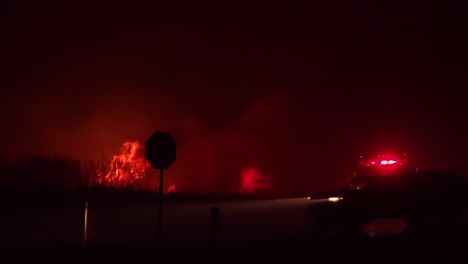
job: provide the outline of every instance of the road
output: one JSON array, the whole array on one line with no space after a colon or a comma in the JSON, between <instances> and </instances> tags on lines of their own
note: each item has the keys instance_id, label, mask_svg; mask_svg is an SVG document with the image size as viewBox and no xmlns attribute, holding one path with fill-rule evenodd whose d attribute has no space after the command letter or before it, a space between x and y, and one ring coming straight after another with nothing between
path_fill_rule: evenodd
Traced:
<instances>
[{"instance_id":1,"label":"road","mask_svg":"<svg viewBox=\"0 0 468 264\"><path fill-rule=\"evenodd\" d=\"M223 263L240 259L244 262L256 259L292 259L305 255L309 258L329 262L351 261L355 258L378 262L403 261L408 256L415 259L445 260L449 258L466 259L468 236L466 214L460 219L461 225L455 230L439 230L430 228L431 223L427 223L428 228L422 232L410 233L405 232L405 223L400 219L383 219L375 221L363 228L361 234L348 235L339 233L323 234L317 233L311 218L306 216L306 205L311 202L305 198L291 199L168 204L164 209L164 236L161 242L156 241L157 206L153 205L108 207L89 204L88 211L88 240L86 245L82 245L83 236L84 210L35 210L10 212L2 218L3 233L1 238L2 248L6 255L12 255L20 260L40 256L63 261L70 256L75 256L72 260L83 261L87 258L101 258L117 262L131 259L138 260L157 259L166 260L197 259L200 255L204 260ZM220 230L218 241L214 243L210 227L210 213L212 207L220 207ZM23 254L17 252L29 252Z\"/></svg>"}]
</instances>

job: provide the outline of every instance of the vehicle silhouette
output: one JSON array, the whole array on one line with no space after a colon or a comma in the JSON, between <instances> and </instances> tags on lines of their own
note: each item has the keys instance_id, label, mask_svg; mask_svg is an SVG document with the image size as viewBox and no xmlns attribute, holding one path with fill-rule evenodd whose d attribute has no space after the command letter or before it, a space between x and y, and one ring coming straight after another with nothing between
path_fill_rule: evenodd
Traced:
<instances>
[{"instance_id":1,"label":"vehicle silhouette","mask_svg":"<svg viewBox=\"0 0 468 264\"><path fill-rule=\"evenodd\" d=\"M450 172L419 171L385 175L363 176L354 178L341 189L335 192L312 195L309 199L316 202L311 202L308 206L308 214L314 217L315 222L319 228L328 228L340 225L351 231L358 231L372 220L386 218L403 218L409 226L418 226L423 219L433 219L440 226L452 226L456 224L461 213L464 209L466 198L466 185L462 177Z\"/></svg>"}]
</instances>

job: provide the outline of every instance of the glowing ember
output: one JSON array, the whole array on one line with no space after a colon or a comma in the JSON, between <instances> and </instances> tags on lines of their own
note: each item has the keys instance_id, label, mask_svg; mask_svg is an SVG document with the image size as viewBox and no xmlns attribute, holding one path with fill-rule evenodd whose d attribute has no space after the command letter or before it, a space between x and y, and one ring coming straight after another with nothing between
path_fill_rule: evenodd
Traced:
<instances>
[{"instance_id":1,"label":"glowing ember","mask_svg":"<svg viewBox=\"0 0 468 264\"><path fill-rule=\"evenodd\" d=\"M269 175L263 175L255 168L247 168L242 171L241 176L241 186L239 191L242 192L247 192L249 193L259 189L267 188L271 187L271 184Z\"/></svg>"},{"instance_id":2,"label":"glowing ember","mask_svg":"<svg viewBox=\"0 0 468 264\"><path fill-rule=\"evenodd\" d=\"M143 187L146 178L147 170L146 161L143 154L141 152L142 147L137 140L132 142L125 142L122 147L120 155L114 155L112 159L104 164L97 173L97 183L109 187L115 187L119 188L124 187L139 188Z\"/></svg>"}]
</instances>

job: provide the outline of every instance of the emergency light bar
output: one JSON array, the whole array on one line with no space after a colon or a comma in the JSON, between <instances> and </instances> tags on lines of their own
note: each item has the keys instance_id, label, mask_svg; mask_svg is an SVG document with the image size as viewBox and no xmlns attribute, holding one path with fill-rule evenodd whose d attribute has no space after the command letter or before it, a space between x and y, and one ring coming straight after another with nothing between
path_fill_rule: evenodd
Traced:
<instances>
[{"instance_id":1,"label":"emergency light bar","mask_svg":"<svg viewBox=\"0 0 468 264\"><path fill-rule=\"evenodd\" d=\"M386 154L384 155L377 155L365 157L361 156L359 158L359 163L354 173L355 176L360 176L389 175L396 174L402 172L409 171L410 168L406 154L400 155L394 155Z\"/></svg>"},{"instance_id":2,"label":"emergency light bar","mask_svg":"<svg viewBox=\"0 0 468 264\"><path fill-rule=\"evenodd\" d=\"M404 155L402 157L398 157L394 155L377 155L370 158L364 158L360 155L359 167L381 166L396 165L406 165L407 161L406 154L402 154Z\"/></svg>"},{"instance_id":3,"label":"emergency light bar","mask_svg":"<svg viewBox=\"0 0 468 264\"><path fill-rule=\"evenodd\" d=\"M380 165L391 165L397 163L397 161L395 160L381 160L380 163Z\"/></svg>"}]
</instances>

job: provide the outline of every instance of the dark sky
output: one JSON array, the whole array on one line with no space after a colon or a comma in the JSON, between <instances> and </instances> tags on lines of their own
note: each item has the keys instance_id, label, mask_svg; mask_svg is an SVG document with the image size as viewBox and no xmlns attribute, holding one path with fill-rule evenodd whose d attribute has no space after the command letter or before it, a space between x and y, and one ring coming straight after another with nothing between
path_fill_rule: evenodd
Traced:
<instances>
[{"instance_id":1,"label":"dark sky","mask_svg":"<svg viewBox=\"0 0 468 264\"><path fill-rule=\"evenodd\" d=\"M209 1L99 1L84 0L51 1L3 0L0 5L0 99L0 155L11 156L37 153L87 159L117 153L123 141L132 140L144 141L155 130L169 130L178 142L178 160L168 173L173 175L171 180L183 187L230 189L240 169L249 166L257 167L262 173L271 174L275 191L300 192L340 185L351 176L358 154L372 152L407 152L424 168L448 168L465 171L468 150L466 104L468 37L467 9L458 2L442 1Z\"/></svg>"}]
</instances>

